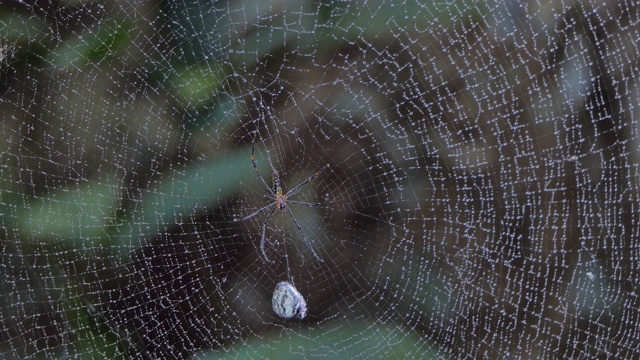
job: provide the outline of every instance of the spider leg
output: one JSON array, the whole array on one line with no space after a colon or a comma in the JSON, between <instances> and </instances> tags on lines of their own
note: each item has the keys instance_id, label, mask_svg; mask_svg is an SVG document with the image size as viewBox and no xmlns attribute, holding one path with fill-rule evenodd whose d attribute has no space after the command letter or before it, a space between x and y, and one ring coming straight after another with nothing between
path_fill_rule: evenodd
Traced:
<instances>
[{"instance_id":1,"label":"spider leg","mask_svg":"<svg viewBox=\"0 0 640 360\"><path fill-rule=\"evenodd\" d=\"M265 206L257 210L251 214L239 220L238 219L234 219L234 221L242 221L247 220L255 216L261 212L267 209L272 206L275 206L275 203L271 203L271 204Z\"/></svg>"},{"instance_id":2,"label":"spider leg","mask_svg":"<svg viewBox=\"0 0 640 360\"><path fill-rule=\"evenodd\" d=\"M318 261L323 262L323 261L317 254L311 245L304 232L294 216L292 211L287 206L286 209L294 222L296 226L302 235L309 248L315 257Z\"/></svg>"},{"instance_id":3,"label":"spider leg","mask_svg":"<svg viewBox=\"0 0 640 360\"><path fill-rule=\"evenodd\" d=\"M264 186L269 192L273 194L273 190L271 188L260 174L259 169L255 160L254 152L255 150L255 142L257 134L257 131L254 131L254 134L252 142L251 159L252 165L258 177Z\"/></svg>"},{"instance_id":4,"label":"spider leg","mask_svg":"<svg viewBox=\"0 0 640 360\"><path fill-rule=\"evenodd\" d=\"M304 181L294 187L285 194L286 198L294 194L303 186L313 180L317 177L328 167L329 167L329 164L327 164L324 166L309 177Z\"/></svg>"},{"instance_id":5,"label":"spider leg","mask_svg":"<svg viewBox=\"0 0 640 360\"><path fill-rule=\"evenodd\" d=\"M264 222L263 223L262 235L260 245L261 251L266 261L267 262L271 262L268 258L266 254L265 246L266 240L266 231L267 223L270 218L276 209L276 207L274 207L266 218Z\"/></svg>"},{"instance_id":6,"label":"spider leg","mask_svg":"<svg viewBox=\"0 0 640 360\"><path fill-rule=\"evenodd\" d=\"M298 205L302 205L310 207L316 207L321 206L321 203L312 203L296 201L291 200L287 200L287 203L298 204Z\"/></svg>"}]
</instances>

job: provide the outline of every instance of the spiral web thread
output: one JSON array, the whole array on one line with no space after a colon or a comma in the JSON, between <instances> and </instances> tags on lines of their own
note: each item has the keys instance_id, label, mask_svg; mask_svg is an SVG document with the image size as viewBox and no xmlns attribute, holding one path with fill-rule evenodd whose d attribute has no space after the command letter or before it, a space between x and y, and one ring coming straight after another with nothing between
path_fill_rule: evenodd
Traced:
<instances>
[{"instance_id":1,"label":"spiral web thread","mask_svg":"<svg viewBox=\"0 0 640 360\"><path fill-rule=\"evenodd\" d=\"M636 2L494 2L456 1L422 5L417 2L272 1L54 2L16 1L0 4L0 110L2 128L0 218L0 355L9 358L192 358L297 356L479 358L583 358L640 356L640 218L640 133L639 8ZM277 171L284 194L322 168L321 174L286 199L320 205L287 204L300 229L286 211L264 212L238 222L274 200L255 173L250 154L255 135L255 160L268 187ZM303 320L279 318L270 307L274 286L283 280L293 284L306 301L307 315Z\"/></svg>"}]
</instances>

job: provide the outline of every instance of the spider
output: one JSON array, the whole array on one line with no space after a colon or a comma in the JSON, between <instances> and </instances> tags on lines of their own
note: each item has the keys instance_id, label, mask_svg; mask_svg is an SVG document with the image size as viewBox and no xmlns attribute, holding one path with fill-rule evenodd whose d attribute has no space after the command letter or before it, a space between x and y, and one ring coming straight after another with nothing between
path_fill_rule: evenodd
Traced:
<instances>
[{"instance_id":1,"label":"spider","mask_svg":"<svg viewBox=\"0 0 640 360\"><path fill-rule=\"evenodd\" d=\"M276 210L287 211L305 241L316 259L322 261L314 250L306 236L302 228L296 219L288 204L293 204L302 205L310 207L318 207L322 203L312 203L290 200L289 197L295 194L305 185L319 176L321 172L325 170L330 165L327 164L300 183L285 193L281 186L279 173L273 168L272 175L273 184L271 188L261 175L254 156L255 148L255 143L257 132L254 132L252 143L251 156L251 163L260 181L270 194L265 195L273 201L271 203L257 210L244 218L240 219L241 222L252 218L262 212L271 209L262 225L262 234L260 243L260 247L262 254L267 262L270 262L265 251L267 223Z\"/></svg>"}]
</instances>

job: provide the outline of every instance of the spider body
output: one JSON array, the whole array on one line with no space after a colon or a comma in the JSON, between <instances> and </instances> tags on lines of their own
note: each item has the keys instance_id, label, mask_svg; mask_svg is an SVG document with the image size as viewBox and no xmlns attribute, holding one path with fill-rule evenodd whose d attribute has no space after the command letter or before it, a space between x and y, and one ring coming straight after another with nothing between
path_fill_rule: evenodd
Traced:
<instances>
[{"instance_id":1,"label":"spider body","mask_svg":"<svg viewBox=\"0 0 640 360\"><path fill-rule=\"evenodd\" d=\"M269 192L266 196L272 200L271 203L259 209L247 216L241 219L243 221L251 218L266 210L271 210L262 224L262 235L260 245L261 251L266 261L270 262L266 254L265 246L266 244L266 230L268 221L274 213L276 209L287 211L291 218L315 257L320 261L322 261L314 250L288 204L291 203L311 207L317 207L321 205L320 203L311 203L289 200L289 197L298 192L302 187L316 178L325 168L329 166L328 164L310 176L308 178L285 193L282 188L279 174L274 168L272 175L273 185L269 186L261 175L255 159L255 141L257 133L254 133L250 158L253 167L260 181Z\"/></svg>"},{"instance_id":2,"label":"spider body","mask_svg":"<svg viewBox=\"0 0 640 360\"><path fill-rule=\"evenodd\" d=\"M286 208L287 204L286 205L287 199L287 198L282 189L280 185L280 181L279 174L276 170L272 173L273 183L273 191L275 195L276 208L283 210Z\"/></svg>"},{"instance_id":3,"label":"spider body","mask_svg":"<svg viewBox=\"0 0 640 360\"><path fill-rule=\"evenodd\" d=\"M286 202L287 200L285 195L276 195L275 199L276 203L276 207L281 210L283 210L287 207Z\"/></svg>"}]
</instances>

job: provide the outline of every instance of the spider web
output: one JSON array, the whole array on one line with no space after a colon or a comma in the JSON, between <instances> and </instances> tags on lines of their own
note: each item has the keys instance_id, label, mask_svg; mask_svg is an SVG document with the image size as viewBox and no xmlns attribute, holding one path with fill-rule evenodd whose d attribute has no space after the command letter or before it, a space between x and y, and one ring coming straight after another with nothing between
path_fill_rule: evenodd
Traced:
<instances>
[{"instance_id":1,"label":"spider web","mask_svg":"<svg viewBox=\"0 0 640 360\"><path fill-rule=\"evenodd\" d=\"M70 1L11 1L0 4L0 101L3 140L0 144L0 277L0 353L7 358L217 358L222 357L463 358L631 358L640 356L640 218L639 48L640 16L636 2L498 2L454 1L433 3L368 1L174 1L98 2ZM287 213L277 209L266 224L265 251L272 261L266 263L259 246L267 213L235 221L274 201L256 175L250 160L253 133L256 137L255 161L269 187L276 171L285 193L328 163L328 167L289 200L321 204L314 208L288 202L302 232ZM280 319L270 307L274 286L282 280L294 284L308 305L306 319Z\"/></svg>"}]
</instances>

